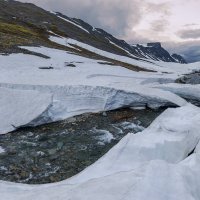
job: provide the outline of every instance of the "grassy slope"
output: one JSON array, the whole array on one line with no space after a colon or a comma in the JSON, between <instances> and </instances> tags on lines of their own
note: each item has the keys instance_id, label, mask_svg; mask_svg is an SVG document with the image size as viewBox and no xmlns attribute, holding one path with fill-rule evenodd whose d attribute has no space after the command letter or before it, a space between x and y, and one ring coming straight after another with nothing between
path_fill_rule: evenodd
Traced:
<instances>
[{"instance_id":1,"label":"grassy slope","mask_svg":"<svg viewBox=\"0 0 200 200\"><path fill-rule=\"evenodd\" d=\"M0 40L2 47L10 47L14 45L30 44L35 40L41 40L41 37L42 35L34 30L31 30L30 28L23 26L15 24L2 22L0 20L0 36L1 40Z\"/></svg>"}]
</instances>

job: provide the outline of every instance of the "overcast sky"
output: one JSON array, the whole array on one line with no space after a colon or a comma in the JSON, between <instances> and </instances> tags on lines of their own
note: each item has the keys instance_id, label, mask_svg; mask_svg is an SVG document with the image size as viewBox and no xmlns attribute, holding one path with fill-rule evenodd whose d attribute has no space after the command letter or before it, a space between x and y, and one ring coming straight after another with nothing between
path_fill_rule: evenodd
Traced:
<instances>
[{"instance_id":1,"label":"overcast sky","mask_svg":"<svg viewBox=\"0 0 200 200\"><path fill-rule=\"evenodd\" d=\"M166 45L175 43L184 44L192 44L200 42L200 14L199 10L200 6L200 0L22 0L20 1L34 3L46 9L61 12L66 15L72 17L80 18L94 26L102 28L119 38L124 39L129 42L134 43L141 42L154 41L167 42Z\"/></svg>"},{"instance_id":2,"label":"overcast sky","mask_svg":"<svg viewBox=\"0 0 200 200\"><path fill-rule=\"evenodd\" d=\"M199 10L200 6L200 0L22 0L28 2L32 2L47 9L55 11L59 11L69 16L80 18L88 22L94 26L103 28L115 35L115 36L123 38L130 41L154 40L183 42L183 41L200 39L200 14Z\"/></svg>"}]
</instances>

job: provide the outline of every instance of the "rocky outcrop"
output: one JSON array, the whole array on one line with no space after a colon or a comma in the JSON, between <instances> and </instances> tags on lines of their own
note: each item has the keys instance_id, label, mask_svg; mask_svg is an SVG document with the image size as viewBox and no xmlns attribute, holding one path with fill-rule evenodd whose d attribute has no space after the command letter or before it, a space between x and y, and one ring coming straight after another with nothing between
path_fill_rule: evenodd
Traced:
<instances>
[{"instance_id":1,"label":"rocky outcrop","mask_svg":"<svg viewBox=\"0 0 200 200\"><path fill-rule=\"evenodd\" d=\"M180 55L176 54L172 54L172 56L174 59L180 63L186 64L187 63L185 59Z\"/></svg>"},{"instance_id":2,"label":"rocky outcrop","mask_svg":"<svg viewBox=\"0 0 200 200\"><path fill-rule=\"evenodd\" d=\"M147 59L152 59L152 60L168 62L182 63L183 64L187 62L184 59L184 58L177 54L170 55L170 53L162 47L161 43L160 42L156 42L154 43L140 44L132 45L132 48L139 53L141 57L143 57Z\"/></svg>"}]
</instances>

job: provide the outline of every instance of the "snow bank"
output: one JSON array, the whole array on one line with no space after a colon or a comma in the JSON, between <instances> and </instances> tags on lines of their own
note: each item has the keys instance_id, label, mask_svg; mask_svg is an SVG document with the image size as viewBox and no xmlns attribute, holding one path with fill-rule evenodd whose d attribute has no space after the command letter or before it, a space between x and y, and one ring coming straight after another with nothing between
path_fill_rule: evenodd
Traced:
<instances>
[{"instance_id":1,"label":"snow bank","mask_svg":"<svg viewBox=\"0 0 200 200\"><path fill-rule=\"evenodd\" d=\"M109 174L116 173L122 171L127 171L133 169L138 166L139 163L148 162L152 160L163 160L169 163L176 163L181 161L187 157L190 152L194 149L198 142L200 138L200 134L199 130L200 124L200 109L195 106L188 104L188 105L180 108L174 109L169 109L159 116L150 126L142 132L138 134L129 134L126 136L103 157L96 162L96 163L89 167L72 180L70 183L78 182L109 175Z\"/></svg>"},{"instance_id":2,"label":"snow bank","mask_svg":"<svg viewBox=\"0 0 200 200\"><path fill-rule=\"evenodd\" d=\"M95 199L100 200L104 199L109 200L122 200L120 199L130 200L135 199L140 200L144 200L148 197L149 200L175 200L179 199L186 200L198 200L200 197L199 186L200 188L200 169L199 171L200 160L199 147L194 154L187 156L197 145L200 138L200 109L190 104L183 107L174 109L168 109L153 122L151 126L142 132L136 135L130 134L126 136L113 148L105 155L95 163L79 174L65 181L59 183L33 186L29 185L17 184L0 181L0 191L2 199L15 200L25 200L29 199L36 200L53 200L57 199L62 200L91 200Z\"/></svg>"},{"instance_id":3,"label":"snow bank","mask_svg":"<svg viewBox=\"0 0 200 200\"><path fill-rule=\"evenodd\" d=\"M27 124L35 126L44 123L61 120L77 115L85 113L104 111L112 110L123 107L130 107L134 106L145 107L157 108L161 106L165 106L177 104L178 105L183 105L187 102L172 93L168 92L163 92L157 89L152 89L152 90L144 88L143 89L135 87L133 90L127 90L123 87L113 88L112 87L94 86L80 85L72 86L68 85L64 86L27 85L15 84L0 84L1 87L8 88L12 91L19 90L22 95L24 90L26 96L26 91L38 91L39 94L46 93L52 94L52 100L49 104L49 99L47 99L46 105L50 105L46 111L47 112L40 112L40 116L38 115L36 119L28 122ZM29 107L33 103L39 107L40 107L40 99L38 99L38 102L30 102ZM9 114L9 111L5 111L9 108L4 105L4 112ZM16 106L20 109L22 105L13 104L13 107ZM28 111L32 113L32 110ZM9 101L7 104L9 105Z\"/></svg>"},{"instance_id":4,"label":"snow bank","mask_svg":"<svg viewBox=\"0 0 200 200\"><path fill-rule=\"evenodd\" d=\"M52 100L51 95L35 91L28 91L13 90L0 88L0 114L1 118L0 123L0 134L3 134L14 130L18 127L20 127L24 125L26 125L39 116L48 109L51 104Z\"/></svg>"},{"instance_id":5,"label":"snow bank","mask_svg":"<svg viewBox=\"0 0 200 200\"><path fill-rule=\"evenodd\" d=\"M159 88L163 90L172 92L173 93L178 95L183 98L193 100L199 102L200 105L200 85L181 84L172 83L168 83L170 84L160 85L155 86L153 87Z\"/></svg>"}]
</instances>

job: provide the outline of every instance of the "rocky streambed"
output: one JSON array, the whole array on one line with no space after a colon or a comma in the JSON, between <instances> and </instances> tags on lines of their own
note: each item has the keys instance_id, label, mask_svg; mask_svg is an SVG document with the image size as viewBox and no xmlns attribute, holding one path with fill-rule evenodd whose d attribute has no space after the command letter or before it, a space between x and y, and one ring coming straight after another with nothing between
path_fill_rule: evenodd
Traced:
<instances>
[{"instance_id":1,"label":"rocky streambed","mask_svg":"<svg viewBox=\"0 0 200 200\"><path fill-rule=\"evenodd\" d=\"M123 137L130 132L134 134L141 131L149 125L164 109L156 110L133 110L129 108L95 114L86 114L68 119L64 121L53 123L31 128L22 128L14 132L4 135L0 135L0 146L5 151L0 153L0 180L32 184L37 184L57 182L68 178L78 173L93 163L107 152L111 148Z\"/></svg>"}]
</instances>

